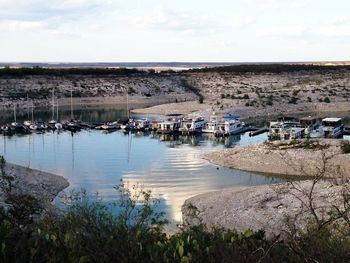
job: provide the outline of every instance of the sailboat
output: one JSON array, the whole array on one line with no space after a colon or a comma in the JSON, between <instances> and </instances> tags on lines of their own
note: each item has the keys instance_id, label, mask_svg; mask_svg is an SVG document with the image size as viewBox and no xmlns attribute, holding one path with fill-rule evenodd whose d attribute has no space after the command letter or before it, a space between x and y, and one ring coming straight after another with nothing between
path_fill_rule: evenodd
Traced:
<instances>
[{"instance_id":1,"label":"sailboat","mask_svg":"<svg viewBox=\"0 0 350 263\"><path fill-rule=\"evenodd\" d=\"M73 105L73 92L71 88L71 121L68 122L62 127L70 131L75 132L81 129L81 127L79 123L77 122L79 121L74 120Z\"/></svg>"},{"instance_id":2,"label":"sailboat","mask_svg":"<svg viewBox=\"0 0 350 263\"><path fill-rule=\"evenodd\" d=\"M32 120L28 122L32 124L29 125L29 129L32 130L37 130L38 126L35 124L34 119L34 105L32 102L31 112L31 116Z\"/></svg>"},{"instance_id":3,"label":"sailboat","mask_svg":"<svg viewBox=\"0 0 350 263\"><path fill-rule=\"evenodd\" d=\"M136 127L135 121L131 118L130 118L129 101L128 95L128 91L126 89L126 106L128 121L120 126L121 129L129 131L130 130L135 130L135 125Z\"/></svg>"},{"instance_id":4,"label":"sailboat","mask_svg":"<svg viewBox=\"0 0 350 263\"><path fill-rule=\"evenodd\" d=\"M57 117L57 121L55 125L55 127L58 131L59 130L63 129L63 125L59 122L59 116L58 112L60 112L58 110L59 106L58 99L57 101L57 111L56 115Z\"/></svg>"},{"instance_id":5,"label":"sailboat","mask_svg":"<svg viewBox=\"0 0 350 263\"><path fill-rule=\"evenodd\" d=\"M11 123L11 127L16 131L14 132L24 132L26 130L24 126L21 124L17 122L16 109L16 104L14 104L14 122Z\"/></svg>"},{"instance_id":6,"label":"sailboat","mask_svg":"<svg viewBox=\"0 0 350 263\"><path fill-rule=\"evenodd\" d=\"M49 125L51 129L58 129L58 130L63 128L62 124L59 122L58 117L58 100L57 103L57 117L55 120L55 98L54 89L52 89L52 118L49 122Z\"/></svg>"},{"instance_id":7,"label":"sailboat","mask_svg":"<svg viewBox=\"0 0 350 263\"><path fill-rule=\"evenodd\" d=\"M32 121L29 120L30 118L29 109L30 107L28 101L29 103L29 98L27 93L27 108L26 106L27 110L27 120L25 121L24 122L24 126L29 127L30 127L30 125L34 124L34 123L33 119Z\"/></svg>"},{"instance_id":8,"label":"sailboat","mask_svg":"<svg viewBox=\"0 0 350 263\"><path fill-rule=\"evenodd\" d=\"M49 126L50 124L51 128L55 126L54 125L57 123L57 120L55 120L55 109L54 94L54 87L52 90L52 118L49 122Z\"/></svg>"}]
</instances>

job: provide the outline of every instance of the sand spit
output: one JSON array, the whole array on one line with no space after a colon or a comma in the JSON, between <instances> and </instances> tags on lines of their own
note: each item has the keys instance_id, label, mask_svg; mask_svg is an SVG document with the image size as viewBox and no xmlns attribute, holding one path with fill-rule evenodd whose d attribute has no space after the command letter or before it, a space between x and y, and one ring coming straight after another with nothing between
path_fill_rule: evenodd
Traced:
<instances>
[{"instance_id":1,"label":"sand spit","mask_svg":"<svg viewBox=\"0 0 350 263\"><path fill-rule=\"evenodd\" d=\"M293 187L290 183L266 186L249 187L235 188L199 195L186 200L182 208L183 220L185 224L195 225L201 222L210 228L215 226L242 231L249 229L258 230L263 228L266 232L268 238L278 234L287 229L285 218L295 218L295 225L299 228L304 228L308 218L311 218L311 214L307 207L303 207L300 200L307 201L306 197L294 188L310 191L312 185L312 181L295 182ZM341 206L342 198L341 192L345 185L338 185L325 181L321 181L316 184L314 191L314 205L319 216L324 215L335 205ZM198 216L193 217L194 208L196 208Z\"/></svg>"},{"instance_id":2,"label":"sand spit","mask_svg":"<svg viewBox=\"0 0 350 263\"><path fill-rule=\"evenodd\" d=\"M18 194L28 194L36 198L41 201L44 206L48 205L58 194L60 192L70 185L64 177L41 171L17 165L9 163L6 163L5 168L5 174L13 179L13 191ZM4 194L0 192L0 206L4 201Z\"/></svg>"},{"instance_id":3,"label":"sand spit","mask_svg":"<svg viewBox=\"0 0 350 263\"><path fill-rule=\"evenodd\" d=\"M294 142L280 141L271 142L243 147L238 147L208 154L204 158L215 164L246 171L261 173L281 175L294 176L311 177L317 174L324 165L325 171L325 176L331 178L341 176L350 177L350 154L343 154L341 148L343 140L325 139L318 140L302 140ZM323 159L327 159L325 166Z\"/></svg>"}]
</instances>

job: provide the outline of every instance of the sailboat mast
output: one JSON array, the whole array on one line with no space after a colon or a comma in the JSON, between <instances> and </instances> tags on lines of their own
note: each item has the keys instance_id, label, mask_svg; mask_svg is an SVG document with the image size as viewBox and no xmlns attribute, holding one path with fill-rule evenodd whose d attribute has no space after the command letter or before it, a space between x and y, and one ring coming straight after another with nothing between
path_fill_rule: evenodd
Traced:
<instances>
[{"instance_id":1,"label":"sailboat mast","mask_svg":"<svg viewBox=\"0 0 350 263\"><path fill-rule=\"evenodd\" d=\"M27 92L27 119L28 121L30 117L29 112L29 96Z\"/></svg>"},{"instance_id":2,"label":"sailboat mast","mask_svg":"<svg viewBox=\"0 0 350 263\"><path fill-rule=\"evenodd\" d=\"M72 96L73 93L71 88L71 119L73 120L74 119L73 112L73 94Z\"/></svg>"},{"instance_id":3,"label":"sailboat mast","mask_svg":"<svg viewBox=\"0 0 350 263\"><path fill-rule=\"evenodd\" d=\"M127 116L129 120L130 118L129 103L128 93L128 89L126 92L127 100Z\"/></svg>"},{"instance_id":4,"label":"sailboat mast","mask_svg":"<svg viewBox=\"0 0 350 263\"><path fill-rule=\"evenodd\" d=\"M58 111L59 107L59 104L57 99L57 109L56 107L57 113L56 111L57 120L59 120L59 113L58 115L59 109Z\"/></svg>"},{"instance_id":5,"label":"sailboat mast","mask_svg":"<svg viewBox=\"0 0 350 263\"><path fill-rule=\"evenodd\" d=\"M55 109L54 100L54 87L52 90L52 120L54 120L54 113Z\"/></svg>"},{"instance_id":6,"label":"sailboat mast","mask_svg":"<svg viewBox=\"0 0 350 263\"><path fill-rule=\"evenodd\" d=\"M18 122L16 120L16 104L14 104L14 122Z\"/></svg>"},{"instance_id":7,"label":"sailboat mast","mask_svg":"<svg viewBox=\"0 0 350 263\"><path fill-rule=\"evenodd\" d=\"M32 122L34 125L34 105L32 102L32 113L31 111L32 117Z\"/></svg>"}]
</instances>

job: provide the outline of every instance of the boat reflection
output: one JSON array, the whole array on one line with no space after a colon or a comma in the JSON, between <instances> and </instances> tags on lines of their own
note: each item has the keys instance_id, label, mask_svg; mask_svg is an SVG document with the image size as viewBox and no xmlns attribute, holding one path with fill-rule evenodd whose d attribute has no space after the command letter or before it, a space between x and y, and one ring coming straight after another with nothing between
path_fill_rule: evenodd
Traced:
<instances>
[{"instance_id":1,"label":"boat reflection","mask_svg":"<svg viewBox=\"0 0 350 263\"><path fill-rule=\"evenodd\" d=\"M204 134L190 135L185 135L163 134L152 134L153 138L159 139L161 141L166 143L170 147L174 147L177 145L181 145L185 144L193 146L203 146L201 145L219 146L223 145L224 147L229 148L237 144L241 139L241 134L228 136L224 137L218 137L213 134L208 134L202 133Z\"/></svg>"}]
</instances>

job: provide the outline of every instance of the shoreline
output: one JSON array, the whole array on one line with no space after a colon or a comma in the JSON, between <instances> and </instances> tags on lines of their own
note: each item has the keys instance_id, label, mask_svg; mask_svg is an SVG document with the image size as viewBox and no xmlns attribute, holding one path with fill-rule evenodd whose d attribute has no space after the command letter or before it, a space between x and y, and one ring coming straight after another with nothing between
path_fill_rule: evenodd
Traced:
<instances>
[{"instance_id":1,"label":"shoreline","mask_svg":"<svg viewBox=\"0 0 350 263\"><path fill-rule=\"evenodd\" d=\"M29 195L41 201L43 207L50 207L51 203L58 195L58 194L69 186L69 181L62 176L57 175L39 170L30 168L15 164L6 162L5 165L5 172L6 176L10 177L13 185L13 190L14 194L20 194ZM0 192L0 206L5 205L4 200L5 197L3 192Z\"/></svg>"},{"instance_id":2,"label":"shoreline","mask_svg":"<svg viewBox=\"0 0 350 263\"><path fill-rule=\"evenodd\" d=\"M349 183L350 175L350 153L342 153L341 146L344 140L326 139L300 140L294 143L279 141L234 148L206 154L203 158L216 165L262 174L286 177L291 178L287 182L274 185L265 185L249 187L235 187L202 194L187 199L182 206L183 222L191 226L204 223L209 229L216 226L243 231L249 229L258 230L263 229L266 233L267 237L271 238L287 229L286 218L298 218L294 223L301 229L305 227L308 220L312 215L309 209L301 210L307 199L308 194L313 188L313 201L318 214L326 214L336 205L342 205L342 193ZM313 181L316 177L317 182L314 189Z\"/></svg>"},{"instance_id":3,"label":"shoreline","mask_svg":"<svg viewBox=\"0 0 350 263\"><path fill-rule=\"evenodd\" d=\"M320 139L316 140L299 140L295 146L282 141L277 141L241 147L237 147L207 154L203 158L214 164L243 171L278 176L296 178L300 179L311 178L325 165L325 177L330 178L338 177L340 174L346 178L350 178L350 154L345 154L341 152L341 145L344 140L326 139ZM327 163L323 164L322 161L323 155L328 158Z\"/></svg>"}]
</instances>

